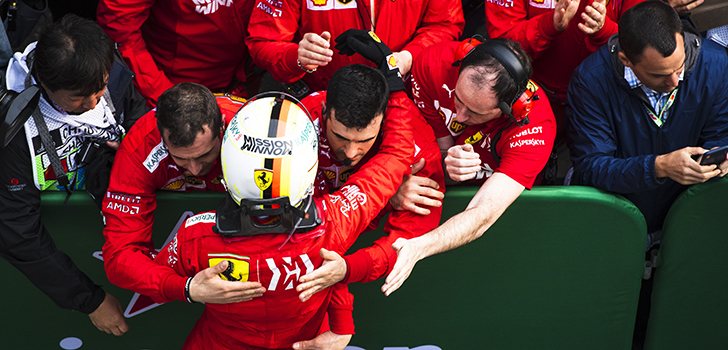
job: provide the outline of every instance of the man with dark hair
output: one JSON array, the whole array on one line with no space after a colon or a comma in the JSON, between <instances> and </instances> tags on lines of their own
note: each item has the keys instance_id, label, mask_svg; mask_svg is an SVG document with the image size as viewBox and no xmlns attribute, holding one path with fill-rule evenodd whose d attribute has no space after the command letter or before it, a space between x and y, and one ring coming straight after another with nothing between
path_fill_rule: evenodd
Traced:
<instances>
[{"instance_id":1,"label":"man with dark hair","mask_svg":"<svg viewBox=\"0 0 728 350\"><path fill-rule=\"evenodd\" d=\"M215 162L219 153L219 131L223 129L223 117L215 97L203 86L192 83L183 83L163 93L164 98L160 98L156 113L158 129L162 132L162 136L166 147L175 163L189 172L192 176L203 176L208 173ZM238 104L233 104L231 112L240 107ZM222 96L219 100L227 102Z\"/></svg>"},{"instance_id":2,"label":"man with dark hair","mask_svg":"<svg viewBox=\"0 0 728 350\"><path fill-rule=\"evenodd\" d=\"M482 184L465 211L454 216L435 229L421 236L407 240L399 239L393 243L398 252L397 262L381 288L386 295L392 294L405 281L418 261L432 255L459 247L480 237L525 189L531 189L546 164L553 147L556 129L554 116L544 92L529 79L531 71L529 60L518 44L507 40L492 40L482 43L470 39L463 42L453 42L424 53L425 59L415 62L412 72L412 91L415 102L435 132L440 149L446 156L444 161L448 176L455 181Z\"/></svg>"},{"instance_id":3,"label":"man with dark hair","mask_svg":"<svg viewBox=\"0 0 728 350\"><path fill-rule=\"evenodd\" d=\"M103 247L104 265L109 280L116 285L151 297L156 300L187 300L184 294L186 279L176 275L172 269L155 264L152 260L155 253L152 240L153 213L156 208L156 190L181 191L223 191L219 161L223 122L229 121L242 106L242 102L233 97L223 96L216 97L204 86L193 83L181 83L164 92L159 98L158 109L145 114L130 131L120 146L112 172L109 188L103 203L102 211L106 224L104 231L105 243ZM228 267L224 263L199 272L191 282L189 289L194 300L206 303L222 303L249 299L262 293L262 286L257 283L231 282L223 281L216 276ZM175 295L164 295L161 291L165 288L176 291Z\"/></svg>"},{"instance_id":4,"label":"man with dark hair","mask_svg":"<svg viewBox=\"0 0 728 350\"><path fill-rule=\"evenodd\" d=\"M403 91L396 91L389 95L385 77L376 69L361 65L351 65L339 69L334 75L326 92L314 93L302 101L309 111L315 124L319 124L319 170L315 184L316 194L329 193L343 186L352 174L364 174L368 177L382 176L364 166L372 157L386 149L411 147L412 140L400 140L398 145L383 145L380 135L380 128L383 118L396 119L409 118L414 134L415 164L410 175L405 176L403 183L390 201L392 205L381 212L379 217L389 214L384 229L385 234L371 246L344 257L327 250L322 251L324 266L301 278L302 284L298 287L302 300L307 300L311 295L324 288L342 280L346 283L372 281L386 275L393 267L397 257L392 244L398 237L411 238L422 234L436 227L441 219L441 201L444 196L445 186L440 153L432 130ZM425 190L426 196L424 204L416 204L417 211L397 205L408 192L416 192L421 185ZM379 226L376 221L370 225L370 230Z\"/></svg>"},{"instance_id":5,"label":"man with dark hair","mask_svg":"<svg viewBox=\"0 0 728 350\"><path fill-rule=\"evenodd\" d=\"M187 146L193 143L198 132L202 132L204 127L208 126L211 130L222 130L222 115L214 97L204 92L202 87L194 84L181 84L176 88L165 91L166 96L158 103L156 115L158 128L165 131L167 141L173 146Z\"/></svg>"},{"instance_id":6,"label":"man with dark hair","mask_svg":"<svg viewBox=\"0 0 728 350\"><path fill-rule=\"evenodd\" d=\"M10 130L5 129L8 145L0 150L1 167L0 177L5 184L0 190L0 253L59 306L89 314L92 323L100 330L117 335L123 334L127 329L118 301L88 278L71 260L67 255L57 249L49 233L41 223L40 204L40 191L53 190L70 192L85 188L91 192L91 182L98 184L95 193L105 192L107 157L94 156L84 157L84 150L100 148L100 152L114 153L107 147L116 147L125 131L144 110L144 103L130 84L131 77L115 69L112 43L94 22L69 15L43 32L38 42L31 43L22 53L16 53L9 63L5 78L5 88L19 93L35 84L40 85L40 98L31 119L26 121L14 136Z\"/></svg>"},{"instance_id":7,"label":"man with dark hair","mask_svg":"<svg viewBox=\"0 0 728 350\"><path fill-rule=\"evenodd\" d=\"M609 44L587 59L577 70L569 88L569 101L575 111L571 119L570 146L574 164L573 183L593 186L623 195L634 203L645 216L650 234L659 232L668 209L679 193L688 185L699 183L728 173L728 160L718 165L701 165L696 158L711 148L728 144L728 82L724 77L728 69L728 56L723 48L713 42L683 31L679 17L671 7L659 1L648 1L629 10L619 22L619 35L610 39Z\"/></svg>"},{"instance_id":8,"label":"man with dark hair","mask_svg":"<svg viewBox=\"0 0 728 350\"><path fill-rule=\"evenodd\" d=\"M373 69L366 69L360 65L352 65L340 69L334 74L325 93L327 112L334 109L338 111L336 119L350 127L360 129L368 126L373 118L384 113L387 105L389 91L384 77L377 71Z\"/></svg>"}]
</instances>

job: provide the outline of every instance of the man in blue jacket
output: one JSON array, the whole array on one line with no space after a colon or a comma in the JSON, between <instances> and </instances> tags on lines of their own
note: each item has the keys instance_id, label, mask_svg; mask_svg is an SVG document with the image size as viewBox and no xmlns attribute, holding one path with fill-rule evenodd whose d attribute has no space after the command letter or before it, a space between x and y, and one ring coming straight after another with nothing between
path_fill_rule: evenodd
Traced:
<instances>
[{"instance_id":1,"label":"man in blue jacket","mask_svg":"<svg viewBox=\"0 0 728 350\"><path fill-rule=\"evenodd\" d=\"M673 201L685 187L728 173L728 160L718 165L701 166L694 158L712 148L728 144L728 57L724 48L713 42L683 31L679 17L670 6L658 1L648 1L631 8L620 19L618 36L612 37L607 44L580 65L571 80L567 99L574 110L570 120L570 146L574 169L572 183L592 186L623 195L634 203L645 216L650 234L660 230L665 216Z\"/></svg>"}]
</instances>

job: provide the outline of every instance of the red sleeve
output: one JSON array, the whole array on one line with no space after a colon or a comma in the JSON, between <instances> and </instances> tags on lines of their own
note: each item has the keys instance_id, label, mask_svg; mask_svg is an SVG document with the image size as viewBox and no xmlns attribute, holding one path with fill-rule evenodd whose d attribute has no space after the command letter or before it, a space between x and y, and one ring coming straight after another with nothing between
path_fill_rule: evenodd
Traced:
<instances>
[{"instance_id":1,"label":"red sleeve","mask_svg":"<svg viewBox=\"0 0 728 350\"><path fill-rule=\"evenodd\" d=\"M185 300L183 290L185 279L170 268L156 264L152 260L153 247L152 236L153 215L156 205L155 188L151 173L142 165L143 159L139 159L140 155L147 155L151 150L141 147L128 135L122 143L116 155L112 170L107 194L102 203L102 212L105 219L103 254L105 271L110 282L120 287L149 296L156 301ZM162 292L163 284L178 286L176 295L166 295ZM142 126L143 120L134 127ZM132 128L130 134L136 129Z\"/></svg>"},{"instance_id":2,"label":"red sleeve","mask_svg":"<svg viewBox=\"0 0 728 350\"><path fill-rule=\"evenodd\" d=\"M625 11L639 3L643 2L645 0L628 0L615 3L621 3L621 9L614 9L615 4L611 3L607 3L607 15L603 27L593 35L588 35L586 41L586 47L592 52L596 51L598 48L607 43L608 39L613 35L618 33L618 20ZM619 13L615 13L615 11L620 11Z\"/></svg>"},{"instance_id":3,"label":"red sleeve","mask_svg":"<svg viewBox=\"0 0 728 350\"><path fill-rule=\"evenodd\" d=\"M536 93L539 98L529 116L530 123L524 126L512 128L504 132L497 144L497 152L502 158L496 171L507 175L528 189L531 189L537 177L546 164L553 148L556 131L556 124L554 115L543 89L538 89Z\"/></svg>"},{"instance_id":4,"label":"red sleeve","mask_svg":"<svg viewBox=\"0 0 728 350\"><path fill-rule=\"evenodd\" d=\"M428 6L414 35L413 39L406 44L404 49L410 52L415 60L424 48L437 44L458 40L463 31L464 25L464 19L461 1L453 1L431 0L427 2Z\"/></svg>"},{"instance_id":5,"label":"red sleeve","mask_svg":"<svg viewBox=\"0 0 728 350\"><path fill-rule=\"evenodd\" d=\"M377 154L373 157L349 178L343 187L331 194L323 196L323 204L326 209L327 224L332 228L334 234L331 238L335 250L344 251L352 245L358 236L382 210L401 183L403 176L407 173L412 162L413 146L412 142L414 135L410 118L405 112L401 118L390 118L393 109L405 109L404 104L407 98L405 92L395 92L390 97L383 126L382 143ZM339 290L334 292L329 310L333 332L342 334L353 333L353 324L348 317L352 309L353 299ZM343 284L337 284L333 288L342 288Z\"/></svg>"},{"instance_id":6,"label":"red sleeve","mask_svg":"<svg viewBox=\"0 0 728 350\"><path fill-rule=\"evenodd\" d=\"M194 268L184 263L187 261L197 261L190 254L196 251L193 249L187 249L188 242L184 239L188 235L186 227L181 227L173 239L162 248L154 259L155 263L172 268L175 272L177 276L170 274L164 275L161 280L161 293L165 301L174 300L178 298L173 297L180 293L180 287L182 292L184 296L184 283L180 286L178 282L178 276L183 276L186 283L187 278L194 276L198 271ZM185 259L180 259L180 257L185 257Z\"/></svg>"},{"instance_id":7,"label":"red sleeve","mask_svg":"<svg viewBox=\"0 0 728 350\"><path fill-rule=\"evenodd\" d=\"M183 276L183 282L208 266L200 266L197 252L201 251L199 246L202 242L199 235L200 232L210 232L212 224L205 224L198 223L197 225L188 227L186 224L180 227L174 238L161 249L154 259L154 263L174 269L176 275L168 274L162 278L161 287L161 292L165 301L176 300L176 295L180 293L184 294L184 283L179 286L179 276Z\"/></svg>"},{"instance_id":8,"label":"red sleeve","mask_svg":"<svg viewBox=\"0 0 728 350\"><path fill-rule=\"evenodd\" d=\"M528 5L528 1L522 0L515 0L511 1L499 1L497 2L485 1L486 27L490 38L505 38L513 40L519 43L530 57L533 61L544 51L549 47L553 39L559 34L554 27L553 22L553 11L545 12L529 19L527 9ZM513 4L509 8L507 4Z\"/></svg>"},{"instance_id":9,"label":"red sleeve","mask_svg":"<svg viewBox=\"0 0 728 350\"><path fill-rule=\"evenodd\" d=\"M431 94L434 93L433 88L426 81L430 67L421 60L414 60L411 72L411 91L414 102L421 114L433 130L436 138L449 136L450 134L445 124L444 117L439 114L434 105L434 99Z\"/></svg>"},{"instance_id":10,"label":"red sleeve","mask_svg":"<svg viewBox=\"0 0 728 350\"><path fill-rule=\"evenodd\" d=\"M135 75L135 80L139 91L151 104L156 105L157 98L166 90L174 85L159 68L149 52L141 33L141 27L149 16L150 10L155 1L151 0L101 0L98 5L97 14L97 22L102 27L112 40L119 44L119 51Z\"/></svg>"},{"instance_id":11,"label":"red sleeve","mask_svg":"<svg viewBox=\"0 0 728 350\"><path fill-rule=\"evenodd\" d=\"M403 91L393 93L390 97L387 111L385 115L382 134L382 142L376 155L369 160L347 180L346 184L334 193L324 196L324 204L327 209L328 224L333 226L337 236L332 239L337 246L329 248L345 251L352 245L360 233L366 229L371 221L375 219L401 184L403 177L409 170L412 163L413 148L413 131L411 117L406 113L401 113L401 118L390 118L393 109L406 110L404 103L409 99Z\"/></svg>"},{"instance_id":12,"label":"red sleeve","mask_svg":"<svg viewBox=\"0 0 728 350\"><path fill-rule=\"evenodd\" d=\"M333 290L328 309L330 328L332 332L340 335L349 334L355 334L355 326L353 318L353 303L354 299L352 294L348 291L348 285L343 283L338 283L331 287Z\"/></svg>"},{"instance_id":13,"label":"red sleeve","mask_svg":"<svg viewBox=\"0 0 728 350\"><path fill-rule=\"evenodd\" d=\"M286 83L291 83L301 78L306 74L297 66L297 55L298 43L293 41L298 39L297 34L299 26L300 9L302 1L298 0L288 0L274 1L258 0L252 12L248 28L249 35L245 40L254 63L272 75L274 79ZM270 3L277 3L282 6L278 8Z\"/></svg>"},{"instance_id":14,"label":"red sleeve","mask_svg":"<svg viewBox=\"0 0 728 350\"><path fill-rule=\"evenodd\" d=\"M384 228L386 235L376 240L372 246L358 251L345 257L347 265L347 276L344 282L369 282L382 277L391 272L397 257L396 251L392 248L392 244L398 238L412 238L426 233L438 226L441 219L442 207L430 207L430 215L419 215L408 210L394 211L390 213ZM442 168L440 151L432 133L425 133L419 132L416 136L416 152L419 147L419 153L415 154L414 161L418 161L421 157L425 159L425 167L415 175L434 179L439 185L439 190L445 194L444 172ZM416 131L428 127L423 120L419 119L415 126ZM416 108L410 103L412 109L417 113ZM428 135L423 138L419 135ZM418 114L416 118L421 118Z\"/></svg>"}]
</instances>

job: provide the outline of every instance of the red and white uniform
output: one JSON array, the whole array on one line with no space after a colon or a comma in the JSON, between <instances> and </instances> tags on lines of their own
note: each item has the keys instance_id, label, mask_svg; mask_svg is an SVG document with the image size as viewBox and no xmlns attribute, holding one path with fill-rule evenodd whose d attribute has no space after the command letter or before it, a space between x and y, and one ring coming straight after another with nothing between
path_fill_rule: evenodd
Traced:
<instances>
[{"instance_id":1,"label":"red and white uniform","mask_svg":"<svg viewBox=\"0 0 728 350\"><path fill-rule=\"evenodd\" d=\"M140 93L155 105L160 94L177 83L190 81L202 84L214 91L222 91L230 87L234 80L245 84L248 71L249 55L244 42L248 22L254 0L197 1L189 0L101 0L98 5L97 22L115 42L119 43L119 50L134 73ZM243 96L240 90L234 90L234 94Z\"/></svg>"},{"instance_id":2,"label":"red and white uniform","mask_svg":"<svg viewBox=\"0 0 728 350\"><path fill-rule=\"evenodd\" d=\"M380 238L370 247L358 251L345 257L347 264L347 276L344 282L365 282L374 280L391 272L398 254L390 245L399 237L410 238L421 235L437 227L441 219L442 207L430 207L430 215L421 215L405 210L394 210L388 205L379 216L389 214L384 230L387 235ZM337 161L333 154L326 136L326 123L322 111L326 98L326 92L316 92L301 101L308 109L315 124L319 124L319 168L316 180L316 194L329 193L341 187L353 173L368 173L368 161L382 148L381 137L377 140L365 157L354 167L346 166ZM395 92L390 96L385 114L385 120L409 118L412 128L417 131L414 135L414 161L425 158L425 166L417 175L435 180L439 185L439 191L445 192L444 176L441 161L441 155L432 130L411 101L404 92ZM413 143L413 139L398 139L393 147L404 147ZM376 219L369 227L375 230L379 225Z\"/></svg>"},{"instance_id":3,"label":"red and white uniform","mask_svg":"<svg viewBox=\"0 0 728 350\"><path fill-rule=\"evenodd\" d=\"M556 123L548 99L542 89L531 82L529 87L534 90L538 98L528 116L530 123L522 127L512 123L505 115L480 125L466 126L455 121L456 114L453 95L460 69L452 64L458 59L455 55L460 42L454 42L424 51L421 60L415 62L412 71L412 92L415 103L434 130L436 138L452 136L456 144L472 144L475 150L480 155L484 176L475 182L482 183L496 171L507 175L529 190L534 184L538 175L546 164L553 147L556 130ZM496 153L500 158L499 163L493 156L491 147L495 147ZM492 140L500 133L495 143Z\"/></svg>"},{"instance_id":4,"label":"red and white uniform","mask_svg":"<svg viewBox=\"0 0 728 350\"><path fill-rule=\"evenodd\" d=\"M464 24L461 2L457 0L420 0L416 1L370 0L257 0L250 19L249 35L245 40L254 63L270 73L277 80L288 84L303 78L312 91L325 90L329 80L339 68L355 63L371 65L369 61L359 55L351 56L341 56L334 48L334 39L346 30L354 28L372 30L395 52L409 50L415 62L423 49L432 45L457 39L462 32ZM333 60L326 66L319 67L315 73L307 74L298 67L297 62L298 43L306 32L320 35L324 30L331 33L331 47L334 52Z\"/></svg>"},{"instance_id":5,"label":"red and white uniform","mask_svg":"<svg viewBox=\"0 0 728 350\"><path fill-rule=\"evenodd\" d=\"M220 181L222 174L219 162L213 165L208 174L202 177L186 176L184 170L177 166L167 152L158 129L154 109L138 120L123 140L118 151L113 165L107 194L102 203L102 210L105 220L104 234L105 242L103 246L104 265L109 281L120 287L150 296L157 301L184 300L184 286L186 279L175 274L171 269L156 264L150 259L155 252L152 240L153 213L156 208L156 194L157 190L182 191L208 191L225 192L224 188ZM216 99L226 121L230 121L243 104L223 96ZM162 294L162 281L176 288L164 288L169 294Z\"/></svg>"},{"instance_id":6,"label":"red and white uniform","mask_svg":"<svg viewBox=\"0 0 728 350\"><path fill-rule=\"evenodd\" d=\"M329 303L337 291L345 291L346 285L340 284L315 294L306 302L301 302L295 289L300 278L323 264L318 252L323 247L343 255L359 235L381 211L395 192L409 168L413 146L398 149L389 149L376 155L368 161L367 171L355 172L341 189L331 194L325 194L314 198L323 224L308 232L294 234L288 243L280 247L287 238L287 233L225 239L212 231L215 220L215 213L205 213L189 218L172 241L156 257L156 263L173 267L179 275L190 276L223 260L233 261L235 267L231 273L236 279L260 282L267 290L262 297L245 302L224 305L208 304L184 345L184 349L290 349L295 341L313 338L326 329L325 316L327 309L334 318L336 311L329 310ZM174 284L161 281L161 285L171 287L165 294L178 293ZM170 280L180 276L168 276Z\"/></svg>"},{"instance_id":7,"label":"red and white uniform","mask_svg":"<svg viewBox=\"0 0 728 350\"><path fill-rule=\"evenodd\" d=\"M582 0L577 11L566 30L560 33L553 26L553 16L556 0L485 0L486 27L490 38L506 38L518 42L532 59L533 69L533 79L549 91L554 92L557 99L550 101L556 106L566 102L566 93L569 81L574 70L582 61L599 47L605 44L609 37L617 33L618 29L617 23L621 15L628 9L645 0L607 0L607 17L602 28L592 36L581 31L577 25L582 22L581 16L586 6L592 4L593 0Z\"/></svg>"}]
</instances>

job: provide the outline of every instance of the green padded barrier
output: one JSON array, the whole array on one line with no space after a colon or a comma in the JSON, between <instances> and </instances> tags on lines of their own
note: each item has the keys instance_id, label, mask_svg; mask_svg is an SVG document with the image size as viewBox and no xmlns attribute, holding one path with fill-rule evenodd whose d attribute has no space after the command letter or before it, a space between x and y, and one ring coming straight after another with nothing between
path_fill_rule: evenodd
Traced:
<instances>
[{"instance_id":1,"label":"green padded barrier","mask_svg":"<svg viewBox=\"0 0 728 350\"><path fill-rule=\"evenodd\" d=\"M392 346L410 347L432 345L445 349L630 349L643 265L645 230L644 219L636 207L626 200L587 187L541 187L524 193L483 237L467 246L421 261L401 289L386 299L380 292L381 281L351 287L356 297L355 312L357 334L351 342L369 350ZM464 209L475 191L471 188L453 188L448 190L444 216L448 217Z\"/></svg>"},{"instance_id":2,"label":"green padded barrier","mask_svg":"<svg viewBox=\"0 0 728 350\"><path fill-rule=\"evenodd\" d=\"M641 272L644 223L636 208L624 200L589 188L544 187L525 192L484 237L470 245L420 262L405 285L388 299L378 292L381 281L351 287L357 296L355 314L358 332L352 341L352 349L417 348L424 350L438 348L423 346L429 344L445 349L539 349L552 348L627 349L630 342ZM121 338L99 333L83 314L59 309L7 263L0 263L0 274L5 279L0 293L4 301L0 334L0 349L76 349L71 337L83 341L82 349L178 349L200 313L202 307L175 302L141 312L128 319L131 330ZM63 207L64 193L43 194L43 218L59 246L93 279L119 298L123 308L130 306L134 294L109 285L104 275L102 263L92 255L102 247L101 220L92 202L85 195L77 194ZM208 193L188 194L165 193L160 195L154 236L156 247L162 245L185 212L214 209L222 196ZM455 188L447 194L445 216L453 215L463 209L472 195L473 188ZM134 307L145 306L144 300L136 300ZM374 240L377 232L366 235L365 239Z\"/></svg>"},{"instance_id":3,"label":"green padded barrier","mask_svg":"<svg viewBox=\"0 0 728 350\"><path fill-rule=\"evenodd\" d=\"M728 349L728 280L725 275L728 268L728 227L726 223L728 204L728 179L724 179L690 187L675 201L666 218L658 267L655 272L650 315L645 349Z\"/></svg>"},{"instance_id":4,"label":"green padded barrier","mask_svg":"<svg viewBox=\"0 0 728 350\"><path fill-rule=\"evenodd\" d=\"M117 337L100 332L90 323L87 315L58 308L50 299L33 287L31 283L3 259L0 263L0 274L4 280L0 294L3 300L0 333L0 349L134 349L179 349L202 309L201 305L188 305L181 303L170 303L137 314L127 320L130 330L125 336ZM134 293L112 286L105 277L102 262L93 254L100 250L103 240L101 232L102 225L101 216L90 198L84 193L75 193L64 207L65 193L43 193L42 198L42 217L57 245L73 259L75 263L99 285L118 298L124 310L131 304L136 309L152 304L144 298L132 303ZM185 209L200 210L212 207L219 201L220 194L203 194L186 197L178 194L163 194L159 204L166 209L156 218L154 239L157 247L161 247ZM78 340L82 340L82 346L78 348Z\"/></svg>"}]
</instances>

